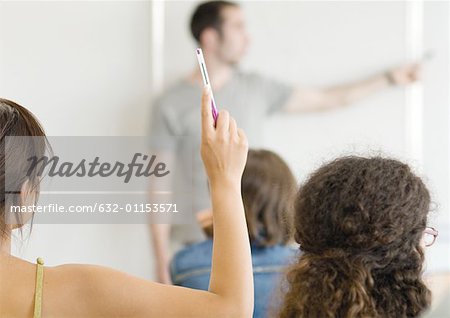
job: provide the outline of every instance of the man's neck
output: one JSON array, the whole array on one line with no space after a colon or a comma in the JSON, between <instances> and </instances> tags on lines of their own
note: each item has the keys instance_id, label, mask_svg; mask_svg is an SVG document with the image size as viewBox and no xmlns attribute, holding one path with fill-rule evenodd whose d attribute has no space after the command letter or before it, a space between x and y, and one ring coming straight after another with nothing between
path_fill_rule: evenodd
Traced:
<instances>
[{"instance_id":1,"label":"man's neck","mask_svg":"<svg viewBox=\"0 0 450 318\"><path fill-rule=\"evenodd\" d=\"M213 57L207 59L205 56L205 61L207 66L208 74L210 80L212 84L212 90L218 91L224 87L232 77L233 70L233 66L228 63L225 63ZM192 77L194 81L198 83L202 83L201 75L199 70L197 68Z\"/></svg>"}]
</instances>

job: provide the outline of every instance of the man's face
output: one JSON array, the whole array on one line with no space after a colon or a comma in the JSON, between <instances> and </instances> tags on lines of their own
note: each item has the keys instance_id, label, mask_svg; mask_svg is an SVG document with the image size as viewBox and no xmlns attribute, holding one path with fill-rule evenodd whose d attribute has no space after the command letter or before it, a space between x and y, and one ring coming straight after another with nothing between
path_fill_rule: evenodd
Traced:
<instances>
[{"instance_id":1,"label":"man's face","mask_svg":"<svg viewBox=\"0 0 450 318\"><path fill-rule=\"evenodd\" d=\"M224 8L221 13L222 19L221 32L221 36L219 40L217 51L218 57L224 61L231 64L237 64L245 54L249 43L249 37L246 30L243 11L238 7L230 6Z\"/></svg>"}]
</instances>

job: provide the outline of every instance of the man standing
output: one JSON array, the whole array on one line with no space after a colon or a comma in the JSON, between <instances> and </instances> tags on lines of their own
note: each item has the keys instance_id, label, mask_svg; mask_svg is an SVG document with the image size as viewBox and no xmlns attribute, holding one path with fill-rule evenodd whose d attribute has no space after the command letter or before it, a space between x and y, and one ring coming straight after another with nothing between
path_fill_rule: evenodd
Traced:
<instances>
[{"instance_id":1,"label":"man standing","mask_svg":"<svg viewBox=\"0 0 450 318\"><path fill-rule=\"evenodd\" d=\"M245 54L249 41L243 12L237 3L225 1L212 1L201 4L196 8L191 20L191 33L203 51L217 104L229 110L247 133L250 146L256 146L261 143L260 139L264 118L278 111L296 113L324 110L342 107L394 85L406 85L418 80L419 65L407 65L388 70L359 81L322 89L307 89L281 83L254 73L243 73L236 67ZM154 102L151 130L151 135L189 135L195 142L200 142L200 119L198 106L201 92L202 80L200 73L198 69L169 89ZM169 261L169 238L171 237L181 244L188 244L201 240L203 236L199 226L172 226L168 224L152 224L151 229L155 256L157 261L156 266L158 282L170 283L168 267ZM193 206L194 212L210 208L206 178L199 155L193 159ZM194 146L199 151L199 144Z\"/></svg>"}]
</instances>

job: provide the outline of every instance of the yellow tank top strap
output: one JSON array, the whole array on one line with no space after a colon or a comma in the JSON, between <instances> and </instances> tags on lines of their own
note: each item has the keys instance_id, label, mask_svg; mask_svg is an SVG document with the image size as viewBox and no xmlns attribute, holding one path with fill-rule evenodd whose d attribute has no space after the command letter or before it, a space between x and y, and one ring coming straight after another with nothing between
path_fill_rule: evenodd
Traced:
<instances>
[{"instance_id":1,"label":"yellow tank top strap","mask_svg":"<svg viewBox=\"0 0 450 318\"><path fill-rule=\"evenodd\" d=\"M35 289L34 310L34 318L41 318L42 310L42 296L43 288L44 262L42 258L37 258L36 265L37 265L36 270L36 282Z\"/></svg>"}]
</instances>

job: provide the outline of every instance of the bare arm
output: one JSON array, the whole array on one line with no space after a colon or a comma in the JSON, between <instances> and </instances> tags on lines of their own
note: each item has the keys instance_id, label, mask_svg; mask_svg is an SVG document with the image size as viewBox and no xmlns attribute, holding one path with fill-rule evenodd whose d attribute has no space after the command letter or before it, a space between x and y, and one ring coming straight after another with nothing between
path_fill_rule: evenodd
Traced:
<instances>
[{"instance_id":1,"label":"bare arm","mask_svg":"<svg viewBox=\"0 0 450 318\"><path fill-rule=\"evenodd\" d=\"M153 253L155 261L155 268L156 278L158 282L166 284L172 284L169 272L170 252L169 244L170 236L171 224L151 224L150 229L152 240L153 249Z\"/></svg>"},{"instance_id":2,"label":"bare arm","mask_svg":"<svg viewBox=\"0 0 450 318\"><path fill-rule=\"evenodd\" d=\"M155 268L154 268L156 280L157 282L165 284L172 284L169 268L171 253L170 237L172 225L172 216L169 214L150 214L150 220L151 224L149 226L151 238L151 242L153 249L153 257ZM162 196L156 191L162 189L172 191L174 181L172 175L170 174L164 177L164 181L158 180L150 179L149 196L148 194L149 203L160 202ZM149 150L160 158L164 158L166 162L173 162L174 158L173 154L169 151L159 148L153 148ZM172 198L172 194L165 194L165 202L173 202Z\"/></svg>"},{"instance_id":3,"label":"bare arm","mask_svg":"<svg viewBox=\"0 0 450 318\"><path fill-rule=\"evenodd\" d=\"M336 86L323 89L314 89L296 88L284 108L286 112L306 112L326 110L349 105L361 99L371 95L384 89L391 85L406 85L418 80L420 68L418 64L411 64L392 69L384 73L375 75L360 81Z\"/></svg>"},{"instance_id":4,"label":"bare arm","mask_svg":"<svg viewBox=\"0 0 450 318\"><path fill-rule=\"evenodd\" d=\"M225 111L220 111L217 123L217 127L214 131L211 109L211 103L209 94L204 94L202 105L202 142L201 151L209 181L212 201L214 236L211 276L209 290L224 297L231 306L232 302L241 309L242 317L252 316L253 310L253 278L250 246L241 194L241 179L247 158L248 144L245 134L242 130L237 128L235 120Z\"/></svg>"},{"instance_id":5,"label":"bare arm","mask_svg":"<svg viewBox=\"0 0 450 318\"><path fill-rule=\"evenodd\" d=\"M210 106L210 95L205 92L202 101L202 156L210 183L213 209L214 235L212 268L209 292L155 283L133 277L117 271L97 266L69 265L47 270L44 286L45 295L44 306L44 316L87 317L201 317L251 318L253 311L253 280L250 247L240 189L241 179L246 160L248 147L245 134L236 128L236 122L224 111L220 112L216 129L214 129Z\"/></svg>"},{"instance_id":6,"label":"bare arm","mask_svg":"<svg viewBox=\"0 0 450 318\"><path fill-rule=\"evenodd\" d=\"M157 283L138 278L115 270L99 266L83 265L65 265L46 270L44 284L43 316L58 317L142 317L181 317L248 317L232 307L233 301L228 302L227 297L220 294Z\"/></svg>"}]
</instances>

